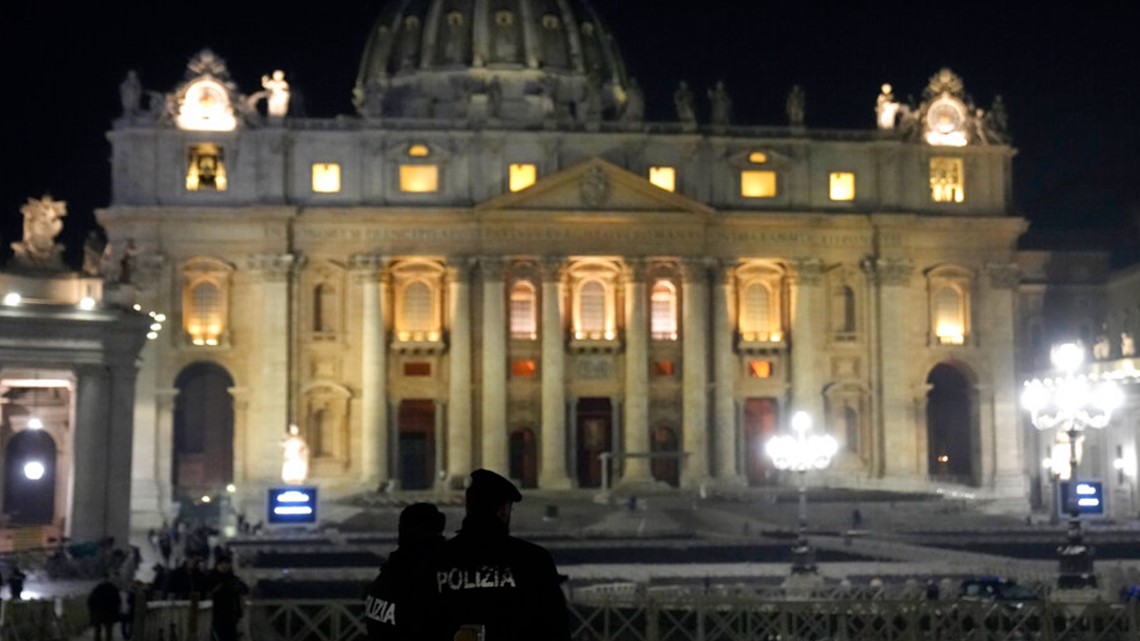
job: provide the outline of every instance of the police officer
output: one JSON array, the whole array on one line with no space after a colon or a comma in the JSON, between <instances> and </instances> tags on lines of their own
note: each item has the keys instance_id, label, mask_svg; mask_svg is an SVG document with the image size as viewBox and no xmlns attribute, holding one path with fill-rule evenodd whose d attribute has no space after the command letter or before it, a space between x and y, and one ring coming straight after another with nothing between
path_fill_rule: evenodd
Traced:
<instances>
[{"instance_id":1,"label":"police officer","mask_svg":"<svg viewBox=\"0 0 1140 641\"><path fill-rule=\"evenodd\" d=\"M431 503L415 503L402 510L399 521L398 549L391 554L378 575L365 591L365 617L369 641L422 641L440 638L443 633L437 610L438 594L434 574L436 558L444 543L445 516Z\"/></svg>"},{"instance_id":2,"label":"police officer","mask_svg":"<svg viewBox=\"0 0 1140 641\"><path fill-rule=\"evenodd\" d=\"M459 533L444 546L435 576L448 628L443 639L459 641L570 641L569 620L557 570L549 553L541 547L509 535L512 506L523 497L510 481L491 471L481 469L473 472L466 493L466 515Z\"/></svg>"}]
</instances>

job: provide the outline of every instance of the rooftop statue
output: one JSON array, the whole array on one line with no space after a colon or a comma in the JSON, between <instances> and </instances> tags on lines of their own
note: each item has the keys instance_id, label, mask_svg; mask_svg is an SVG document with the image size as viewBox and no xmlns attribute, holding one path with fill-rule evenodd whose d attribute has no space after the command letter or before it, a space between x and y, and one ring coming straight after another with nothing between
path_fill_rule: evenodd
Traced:
<instances>
[{"instance_id":1,"label":"rooftop statue","mask_svg":"<svg viewBox=\"0 0 1140 641\"><path fill-rule=\"evenodd\" d=\"M794 127L803 127L805 120L805 108L806 96L804 91L800 85L793 85L786 99L786 108L789 124Z\"/></svg>"},{"instance_id":2,"label":"rooftop statue","mask_svg":"<svg viewBox=\"0 0 1140 641\"><path fill-rule=\"evenodd\" d=\"M713 126L726 126L730 124L732 112L732 101L727 91L723 81L718 81L713 89L709 90L710 104L711 102L710 121Z\"/></svg>"},{"instance_id":3,"label":"rooftop statue","mask_svg":"<svg viewBox=\"0 0 1140 641\"><path fill-rule=\"evenodd\" d=\"M143 88L135 70L129 70L126 77L119 86L120 98L124 116L130 117L139 113L141 109L141 101L143 93Z\"/></svg>"},{"instance_id":4,"label":"rooftop statue","mask_svg":"<svg viewBox=\"0 0 1140 641\"><path fill-rule=\"evenodd\" d=\"M884 83L881 87L881 92L877 98L875 110L877 125L879 129L887 130L894 129L896 125L896 120L899 114L901 105L895 100L895 96L892 92L892 86L888 83Z\"/></svg>"},{"instance_id":5,"label":"rooftop statue","mask_svg":"<svg viewBox=\"0 0 1140 641\"><path fill-rule=\"evenodd\" d=\"M41 199L29 198L27 202L20 210L24 217L23 228L23 240L11 244L15 266L33 270L64 270L64 265L62 259L63 245L55 243L55 238L63 228L62 218L67 215L65 201L54 201L50 196L46 195Z\"/></svg>"},{"instance_id":6,"label":"rooftop statue","mask_svg":"<svg viewBox=\"0 0 1140 641\"><path fill-rule=\"evenodd\" d=\"M288 111L290 96L290 85L284 78L285 74L282 70L275 70L271 77L263 75L261 81L262 86L267 93L267 111L270 119L280 119L285 117Z\"/></svg>"},{"instance_id":7,"label":"rooftop statue","mask_svg":"<svg viewBox=\"0 0 1140 641\"><path fill-rule=\"evenodd\" d=\"M644 95L636 79L631 79L626 94L626 101L624 109L622 113L622 119L631 123L639 123L644 120L645 110L645 102Z\"/></svg>"},{"instance_id":8,"label":"rooftop statue","mask_svg":"<svg viewBox=\"0 0 1140 641\"><path fill-rule=\"evenodd\" d=\"M696 126L696 116L694 106L694 96L686 81L682 80L674 94L674 102L678 119L684 126Z\"/></svg>"}]
</instances>

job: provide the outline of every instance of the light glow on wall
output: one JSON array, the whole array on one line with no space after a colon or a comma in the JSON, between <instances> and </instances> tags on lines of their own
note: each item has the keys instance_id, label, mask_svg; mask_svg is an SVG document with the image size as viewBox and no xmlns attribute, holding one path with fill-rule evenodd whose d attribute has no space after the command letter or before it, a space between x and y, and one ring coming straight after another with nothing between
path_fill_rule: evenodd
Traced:
<instances>
[{"instance_id":1,"label":"light glow on wall","mask_svg":"<svg viewBox=\"0 0 1140 641\"><path fill-rule=\"evenodd\" d=\"M940 323L936 330L936 336L940 344L949 345L960 345L964 344L964 333L961 325L948 323Z\"/></svg>"},{"instance_id":2,"label":"light glow on wall","mask_svg":"<svg viewBox=\"0 0 1140 641\"><path fill-rule=\"evenodd\" d=\"M233 131L237 124L226 88L216 81L208 78L203 78L194 82L186 88L175 122L180 129L194 131L212 131L216 132Z\"/></svg>"},{"instance_id":3,"label":"light glow on wall","mask_svg":"<svg viewBox=\"0 0 1140 641\"><path fill-rule=\"evenodd\" d=\"M776 196L777 192L776 176L776 172L767 170L746 170L741 172L741 195L746 198L770 198Z\"/></svg>"},{"instance_id":4,"label":"light glow on wall","mask_svg":"<svg viewBox=\"0 0 1140 641\"><path fill-rule=\"evenodd\" d=\"M831 201L849 201L854 200L855 194L855 174L851 172L831 172L829 176L829 196Z\"/></svg>"},{"instance_id":5,"label":"light glow on wall","mask_svg":"<svg viewBox=\"0 0 1140 641\"><path fill-rule=\"evenodd\" d=\"M964 197L963 163L962 158L935 157L930 159L930 175L931 197L933 202L954 203L963 203Z\"/></svg>"},{"instance_id":6,"label":"light glow on wall","mask_svg":"<svg viewBox=\"0 0 1140 641\"><path fill-rule=\"evenodd\" d=\"M96 305L96 301L90 297L83 297L78 304L79 308L86 311L90 311L94 309Z\"/></svg>"},{"instance_id":7,"label":"light glow on wall","mask_svg":"<svg viewBox=\"0 0 1140 641\"><path fill-rule=\"evenodd\" d=\"M337 193L341 191L341 168L339 163L313 163L311 167L311 181L312 191L316 193Z\"/></svg>"},{"instance_id":8,"label":"light glow on wall","mask_svg":"<svg viewBox=\"0 0 1140 641\"><path fill-rule=\"evenodd\" d=\"M513 163L509 165L509 191L514 192L521 191L535 184L537 177L537 172L536 165L528 163Z\"/></svg>"},{"instance_id":9,"label":"light glow on wall","mask_svg":"<svg viewBox=\"0 0 1140 641\"><path fill-rule=\"evenodd\" d=\"M23 472L26 479L33 481L37 481L43 478L46 471L45 467L40 461L30 461L25 464L23 468Z\"/></svg>"},{"instance_id":10,"label":"light glow on wall","mask_svg":"<svg viewBox=\"0 0 1140 641\"><path fill-rule=\"evenodd\" d=\"M22 300L22 298L20 294L16 292L9 292L4 296L3 300L3 304L7 306L16 306L20 304Z\"/></svg>"},{"instance_id":11,"label":"light glow on wall","mask_svg":"<svg viewBox=\"0 0 1140 641\"><path fill-rule=\"evenodd\" d=\"M748 161L754 164L765 164L768 160L766 153L759 151L754 151L749 154Z\"/></svg>"},{"instance_id":12,"label":"light glow on wall","mask_svg":"<svg viewBox=\"0 0 1140 641\"><path fill-rule=\"evenodd\" d=\"M217 145L210 143L206 143L191 146L189 154L189 164L186 176L186 190L191 191L225 191L228 186L228 182L223 150Z\"/></svg>"},{"instance_id":13,"label":"light glow on wall","mask_svg":"<svg viewBox=\"0 0 1140 641\"><path fill-rule=\"evenodd\" d=\"M401 165L399 169L399 175L400 191L407 193L433 193L438 191L439 175L438 167L434 165Z\"/></svg>"},{"instance_id":14,"label":"light glow on wall","mask_svg":"<svg viewBox=\"0 0 1140 641\"><path fill-rule=\"evenodd\" d=\"M654 185L664 190L671 192L675 192L676 182L676 171L674 167L668 166L655 166L649 168L649 181Z\"/></svg>"},{"instance_id":15,"label":"light glow on wall","mask_svg":"<svg viewBox=\"0 0 1140 641\"><path fill-rule=\"evenodd\" d=\"M412 157L425 157L429 156L430 152L429 148L425 145L421 144L415 144L410 146L407 153Z\"/></svg>"}]
</instances>

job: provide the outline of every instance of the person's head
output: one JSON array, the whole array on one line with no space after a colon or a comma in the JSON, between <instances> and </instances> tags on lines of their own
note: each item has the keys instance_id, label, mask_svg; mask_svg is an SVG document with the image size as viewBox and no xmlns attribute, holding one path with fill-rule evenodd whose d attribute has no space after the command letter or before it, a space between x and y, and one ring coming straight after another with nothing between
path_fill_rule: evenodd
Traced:
<instances>
[{"instance_id":1,"label":"person's head","mask_svg":"<svg viewBox=\"0 0 1140 641\"><path fill-rule=\"evenodd\" d=\"M522 495L511 481L494 472L484 469L479 469L470 474L471 481L466 490L465 499L466 512L468 516L494 514L509 527L512 508L513 504L522 500Z\"/></svg>"},{"instance_id":2,"label":"person's head","mask_svg":"<svg viewBox=\"0 0 1140 641\"><path fill-rule=\"evenodd\" d=\"M220 555L216 558L215 565L215 570L224 573L228 573L232 571L232 558L226 555Z\"/></svg>"},{"instance_id":3,"label":"person's head","mask_svg":"<svg viewBox=\"0 0 1140 641\"><path fill-rule=\"evenodd\" d=\"M431 503L421 502L412 504L404 508L399 517L398 544L400 547L442 540L446 521L446 517Z\"/></svg>"}]
</instances>

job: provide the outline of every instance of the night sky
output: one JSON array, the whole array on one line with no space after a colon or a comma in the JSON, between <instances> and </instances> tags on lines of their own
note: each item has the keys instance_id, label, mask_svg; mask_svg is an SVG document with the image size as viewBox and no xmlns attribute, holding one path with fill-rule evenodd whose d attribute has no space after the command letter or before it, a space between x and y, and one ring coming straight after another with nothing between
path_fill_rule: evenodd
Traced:
<instances>
[{"instance_id":1,"label":"night sky","mask_svg":"<svg viewBox=\"0 0 1140 641\"><path fill-rule=\"evenodd\" d=\"M733 98L737 123L785 125L784 99L792 83L805 87L809 127L871 129L879 85L892 82L896 96L920 98L930 76L945 65L957 72L980 107L988 107L996 93L1006 100L1015 147L1015 211L1031 219L1034 233L1091 230L1104 239L1135 244L1131 217L1140 215L1140 109L1134 27L1136 16L1123 2L1113 7L1067 4L1056 9L1000 7L958 2L877 2L874 8L856 8L856 4L711 0L702 2L593 0L616 37L630 72L646 89L648 119L673 119L671 95L679 79L687 79L699 96L718 79L724 79ZM0 183L0 234L4 249L21 235L20 204L47 192L70 203L63 235L74 257L93 222L93 209L109 204L109 146L103 135L120 110L117 86L128 69L137 69L146 89L169 92L182 80L187 59L207 45L224 58L243 93L258 91L260 75L282 67L311 118L352 113L351 92L366 37L384 2L349 1L310 3L84 3L79 7L41 1L6 6L0 26L5 61L6 171Z\"/></svg>"}]
</instances>

